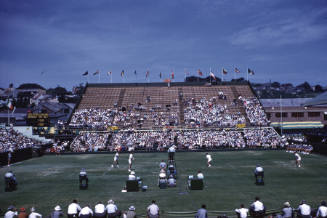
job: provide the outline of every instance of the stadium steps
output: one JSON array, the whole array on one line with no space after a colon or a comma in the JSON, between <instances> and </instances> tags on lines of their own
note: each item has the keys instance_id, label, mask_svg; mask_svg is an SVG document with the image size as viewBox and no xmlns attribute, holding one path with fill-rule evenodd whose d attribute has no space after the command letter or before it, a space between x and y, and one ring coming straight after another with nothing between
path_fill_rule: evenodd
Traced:
<instances>
[{"instance_id":1,"label":"stadium steps","mask_svg":"<svg viewBox=\"0 0 327 218\"><path fill-rule=\"evenodd\" d=\"M183 90L182 88L178 88L178 92L179 98L178 96L179 102L179 113L180 111L179 116L180 120L179 121L180 125L184 125L184 110L183 95Z\"/></svg>"},{"instance_id":2,"label":"stadium steps","mask_svg":"<svg viewBox=\"0 0 327 218\"><path fill-rule=\"evenodd\" d=\"M241 114L245 117L247 126L251 125L245 110L244 106L243 105L239 107ZM238 98L240 95L235 86L232 86L231 88L234 98L234 99L238 99Z\"/></svg>"},{"instance_id":3,"label":"stadium steps","mask_svg":"<svg viewBox=\"0 0 327 218\"><path fill-rule=\"evenodd\" d=\"M122 102L123 102L126 91L125 87L124 89L121 89L119 95L117 106L120 107L122 106Z\"/></svg>"}]
</instances>

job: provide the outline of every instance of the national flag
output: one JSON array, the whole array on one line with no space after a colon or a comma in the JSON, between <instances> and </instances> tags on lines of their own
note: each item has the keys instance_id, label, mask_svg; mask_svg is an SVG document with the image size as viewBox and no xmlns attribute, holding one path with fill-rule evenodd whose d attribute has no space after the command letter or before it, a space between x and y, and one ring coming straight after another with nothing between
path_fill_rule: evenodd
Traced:
<instances>
[{"instance_id":1,"label":"national flag","mask_svg":"<svg viewBox=\"0 0 327 218\"><path fill-rule=\"evenodd\" d=\"M162 78L162 74L161 71L159 75L160 79Z\"/></svg>"},{"instance_id":2,"label":"national flag","mask_svg":"<svg viewBox=\"0 0 327 218\"><path fill-rule=\"evenodd\" d=\"M203 76L203 74L201 70L199 68L198 71L197 71L199 76Z\"/></svg>"},{"instance_id":3,"label":"national flag","mask_svg":"<svg viewBox=\"0 0 327 218\"><path fill-rule=\"evenodd\" d=\"M223 67L222 72L225 76L228 72L227 71L227 69L226 71Z\"/></svg>"},{"instance_id":4,"label":"national flag","mask_svg":"<svg viewBox=\"0 0 327 218\"><path fill-rule=\"evenodd\" d=\"M241 73L239 69L235 67L234 71L237 73Z\"/></svg>"},{"instance_id":5,"label":"national flag","mask_svg":"<svg viewBox=\"0 0 327 218\"><path fill-rule=\"evenodd\" d=\"M88 75L88 71L86 71L86 72L81 75L84 76Z\"/></svg>"},{"instance_id":6,"label":"national flag","mask_svg":"<svg viewBox=\"0 0 327 218\"><path fill-rule=\"evenodd\" d=\"M149 71L147 69L146 74L146 78L150 77L149 76Z\"/></svg>"},{"instance_id":7,"label":"national flag","mask_svg":"<svg viewBox=\"0 0 327 218\"><path fill-rule=\"evenodd\" d=\"M121 73L121 77L125 76L124 75L124 70L122 70Z\"/></svg>"},{"instance_id":8,"label":"national flag","mask_svg":"<svg viewBox=\"0 0 327 218\"><path fill-rule=\"evenodd\" d=\"M254 71L249 68L248 69L248 74L250 75L254 75L255 74Z\"/></svg>"},{"instance_id":9,"label":"national flag","mask_svg":"<svg viewBox=\"0 0 327 218\"><path fill-rule=\"evenodd\" d=\"M106 75L111 76L112 74L112 72L110 71L106 73L108 74Z\"/></svg>"},{"instance_id":10,"label":"national flag","mask_svg":"<svg viewBox=\"0 0 327 218\"><path fill-rule=\"evenodd\" d=\"M137 71L135 69L134 74L137 75Z\"/></svg>"},{"instance_id":11,"label":"national flag","mask_svg":"<svg viewBox=\"0 0 327 218\"><path fill-rule=\"evenodd\" d=\"M164 81L164 82L169 83L172 81L168 78L167 77Z\"/></svg>"},{"instance_id":12,"label":"national flag","mask_svg":"<svg viewBox=\"0 0 327 218\"><path fill-rule=\"evenodd\" d=\"M8 100L7 105L8 109L12 111L15 109L14 104L13 106L12 100Z\"/></svg>"},{"instance_id":13,"label":"national flag","mask_svg":"<svg viewBox=\"0 0 327 218\"><path fill-rule=\"evenodd\" d=\"M97 75L101 73L100 72L98 69L97 71L93 73L93 75Z\"/></svg>"},{"instance_id":14,"label":"national flag","mask_svg":"<svg viewBox=\"0 0 327 218\"><path fill-rule=\"evenodd\" d=\"M171 77L172 81L174 78L174 72L172 70Z\"/></svg>"},{"instance_id":15,"label":"national flag","mask_svg":"<svg viewBox=\"0 0 327 218\"><path fill-rule=\"evenodd\" d=\"M216 80L216 78L214 74L213 75L213 71L212 73L211 71L209 75L215 80Z\"/></svg>"}]
</instances>

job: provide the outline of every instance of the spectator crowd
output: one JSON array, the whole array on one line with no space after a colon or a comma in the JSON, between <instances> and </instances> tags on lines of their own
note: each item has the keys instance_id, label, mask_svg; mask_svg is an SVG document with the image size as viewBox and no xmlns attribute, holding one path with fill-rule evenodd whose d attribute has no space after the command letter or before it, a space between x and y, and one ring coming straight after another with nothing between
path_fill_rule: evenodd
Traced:
<instances>
[{"instance_id":1,"label":"spectator crowd","mask_svg":"<svg viewBox=\"0 0 327 218\"><path fill-rule=\"evenodd\" d=\"M128 129L130 130L123 130L111 133L107 133L83 132L74 140L70 147L71 151L85 152L86 151L101 151L101 150L116 151L142 150L149 151L166 151L171 145L176 145L178 149L183 150L213 149L226 148L231 148L240 149L249 147L250 148L277 148L285 146L285 142L276 132L273 128L252 129L234 130L228 129L196 130L168 130L160 131L156 130L152 131L138 130Z\"/></svg>"},{"instance_id":2,"label":"spectator crowd","mask_svg":"<svg viewBox=\"0 0 327 218\"><path fill-rule=\"evenodd\" d=\"M116 204L111 198L106 205L100 201L96 203L93 208L88 204L81 206L75 198L67 207L67 212L63 211L60 205L55 206L51 212L43 215L36 211L35 207L30 207L30 213L27 213L25 208L21 207L18 211L13 205L9 206L3 218L40 218L44 217L57 218L63 217L67 215L68 218L90 218L94 217L101 218L115 218L119 217L128 218L144 217L145 216L149 218L158 218L163 215L154 199L149 206L140 211L136 211L135 206L131 205L125 211L120 210ZM270 214L269 217L274 218L291 218L296 216L302 218L323 218L327 216L327 206L325 201L321 201L320 205L316 207L312 207L303 199L297 207L293 208L289 202L285 202L276 212ZM236 214L240 218L246 218L249 216L256 218L263 218L267 216L265 204L261 201L259 197L256 197L254 202L250 204L248 208L241 204L240 208L236 208L234 211L224 211L224 214L219 215L216 217L222 217L227 218L226 212L230 215ZM195 214L195 218L207 218L209 213L205 204L203 204L200 209L195 212L188 212L188 214ZM217 215L217 210L213 212Z\"/></svg>"},{"instance_id":3,"label":"spectator crowd","mask_svg":"<svg viewBox=\"0 0 327 218\"><path fill-rule=\"evenodd\" d=\"M198 102L194 98L185 101L184 106L184 121L186 126L193 127L236 127L237 124L245 124L246 121L244 116L240 112L236 112L232 113L229 108L226 104L219 104L215 97L211 98L208 100L203 96Z\"/></svg>"},{"instance_id":4,"label":"spectator crowd","mask_svg":"<svg viewBox=\"0 0 327 218\"><path fill-rule=\"evenodd\" d=\"M16 150L27 148L30 148L41 144L42 143L34 139L29 138L25 136L21 133L17 131L16 131L12 128L0 128L0 153L5 152L9 152L7 151L13 152Z\"/></svg>"}]
</instances>

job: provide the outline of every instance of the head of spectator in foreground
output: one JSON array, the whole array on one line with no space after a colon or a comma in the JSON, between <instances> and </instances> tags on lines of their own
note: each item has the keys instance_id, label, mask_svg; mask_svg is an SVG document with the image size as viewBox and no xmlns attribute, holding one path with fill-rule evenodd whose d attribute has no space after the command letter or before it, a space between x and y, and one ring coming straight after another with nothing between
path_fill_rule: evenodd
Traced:
<instances>
[{"instance_id":1,"label":"head of spectator in foreground","mask_svg":"<svg viewBox=\"0 0 327 218\"><path fill-rule=\"evenodd\" d=\"M56 211L61 211L61 207L58 205L53 209Z\"/></svg>"},{"instance_id":2,"label":"head of spectator in foreground","mask_svg":"<svg viewBox=\"0 0 327 218\"><path fill-rule=\"evenodd\" d=\"M157 202L154 200L152 200L152 204L155 204Z\"/></svg>"},{"instance_id":3,"label":"head of spectator in foreground","mask_svg":"<svg viewBox=\"0 0 327 218\"><path fill-rule=\"evenodd\" d=\"M132 204L129 208L130 211L135 211L135 208Z\"/></svg>"},{"instance_id":4,"label":"head of spectator in foreground","mask_svg":"<svg viewBox=\"0 0 327 218\"><path fill-rule=\"evenodd\" d=\"M326 201L323 200L321 203L321 206L327 206Z\"/></svg>"},{"instance_id":5,"label":"head of spectator in foreground","mask_svg":"<svg viewBox=\"0 0 327 218\"><path fill-rule=\"evenodd\" d=\"M114 202L111 198L109 201L108 199L108 204L114 204Z\"/></svg>"},{"instance_id":6,"label":"head of spectator in foreground","mask_svg":"<svg viewBox=\"0 0 327 218\"><path fill-rule=\"evenodd\" d=\"M255 198L255 201L259 201L260 199L257 195Z\"/></svg>"},{"instance_id":7,"label":"head of spectator in foreground","mask_svg":"<svg viewBox=\"0 0 327 218\"><path fill-rule=\"evenodd\" d=\"M75 199L73 199L72 203L76 203L76 205L78 201Z\"/></svg>"},{"instance_id":8,"label":"head of spectator in foreground","mask_svg":"<svg viewBox=\"0 0 327 218\"><path fill-rule=\"evenodd\" d=\"M285 202L284 205L284 207L290 207L290 203L289 202Z\"/></svg>"},{"instance_id":9,"label":"head of spectator in foreground","mask_svg":"<svg viewBox=\"0 0 327 218\"><path fill-rule=\"evenodd\" d=\"M201 208L206 209L206 205L204 204L202 204Z\"/></svg>"}]
</instances>

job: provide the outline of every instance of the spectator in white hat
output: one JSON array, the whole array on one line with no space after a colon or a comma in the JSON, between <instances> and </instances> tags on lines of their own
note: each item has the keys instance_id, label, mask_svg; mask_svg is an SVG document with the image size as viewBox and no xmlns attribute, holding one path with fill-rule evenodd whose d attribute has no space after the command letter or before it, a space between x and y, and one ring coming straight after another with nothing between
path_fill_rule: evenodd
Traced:
<instances>
[{"instance_id":1,"label":"spectator in white hat","mask_svg":"<svg viewBox=\"0 0 327 218\"><path fill-rule=\"evenodd\" d=\"M53 209L55 210L51 212L50 217L51 218L59 218L64 216L64 213L62 211L60 206L58 205Z\"/></svg>"},{"instance_id":2,"label":"spectator in white hat","mask_svg":"<svg viewBox=\"0 0 327 218\"><path fill-rule=\"evenodd\" d=\"M284 205L284 206L282 210L282 214L281 214L283 218L289 218L293 217L293 208L291 207L289 202L285 202Z\"/></svg>"},{"instance_id":3,"label":"spectator in white hat","mask_svg":"<svg viewBox=\"0 0 327 218\"><path fill-rule=\"evenodd\" d=\"M133 205L129 207L129 209L125 215L126 218L136 218L137 216L136 215L135 208Z\"/></svg>"},{"instance_id":4,"label":"spectator in white hat","mask_svg":"<svg viewBox=\"0 0 327 218\"><path fill-rule=\"evenodd\" d=\"M120 217L121 213L120 215L120 212L112 199L111 198L108 202L108 203L106 207L107 213L107 217L110 218Z\"/></svg>"}]
</instances>

